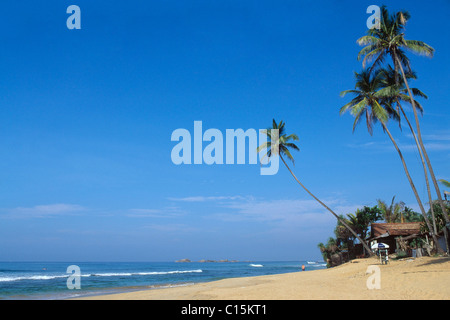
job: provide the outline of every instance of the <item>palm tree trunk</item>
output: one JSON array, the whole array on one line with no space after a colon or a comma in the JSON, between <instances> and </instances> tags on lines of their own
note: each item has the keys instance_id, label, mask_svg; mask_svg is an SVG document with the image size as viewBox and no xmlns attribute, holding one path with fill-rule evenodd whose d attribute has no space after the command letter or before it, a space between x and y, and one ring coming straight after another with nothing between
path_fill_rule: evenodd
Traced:
<instances>
[{"instance_id":1,"label":"palm tree trunk","mask_svg":"<svg viewBox=\"0 0 450 320\"><path fill-rule=\"evenodd\" d=\"M385 124L386 123L381 122L383 128L388 135L397 151L401 160L407 177L415 196L420 208L422 214L424 218L428 228L433 238L436 248L439 253L443 253L443 251L439 244L437 240L436 235L434 232L432 232L431 226L420 198L418 194L417 190L414 184L407 168L406 163L403 157L402 153L399 148L393 137Z\"/></svg>"},{"instance_id":2,"label":"palm tree trunk","mask_svg":"<svg viewBox=\"0 0 450 320\"><path fill-rule=\"evenodd\" d=\"M279 156L291 174L300 186L311 196L318 202L323 206L337 218L337 220L341 222L362 244L369 254L370 256L374 255L372 251L366 243L366 242L362 240L350 226L333 211L313 194L300 182L287 164L281 155Z\"/></svg>"},{"instance_id":3,"label":"palm tree trunk","mask_svg":"<svg viewBox=\"0 0 450 320\"><path fill-rule=\"evenodd\" d=\"M404 110L399 102L397 102L400 109L408 125L416 143L416 144L421 160L424 171L424 174L426 183L427 191L430 205L431 215L432 213L433 230L435 234L437 234L437 230L436 225L434 211L432 203L432 198L430 189L428 176L427 169L423 155L421 151L420 145L418 141L417 137L407 116Z\"/></svg>"},{"instance_id":4,"label":"palm tree trunk","mask_svg":"<svg viewBox=\"0 0 450 320\"><path fill-rule=\"evenodd\" d=\"M416 124L417 128L417 134L419 141L419 143L428 166L429 170L438 198L444 216L447 224L450 222L441 194L440 190L433 171L430 161L423 143L421 134L419 121L415 104L409 85L404 72L403 67L396 53L394 51L393 55L399 66L403 77L404 82L411 100L411 102L413 109ZM429 205L432 206L432 204Z\"/></svg>"}]
</instances>

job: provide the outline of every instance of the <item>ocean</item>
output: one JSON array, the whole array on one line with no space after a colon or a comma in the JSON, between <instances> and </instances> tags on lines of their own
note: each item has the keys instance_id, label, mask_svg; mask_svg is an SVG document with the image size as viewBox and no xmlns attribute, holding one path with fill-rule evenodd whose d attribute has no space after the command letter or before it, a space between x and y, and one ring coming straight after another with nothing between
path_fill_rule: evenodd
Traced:
<instances>
[{"instance_id":1,"label":"ocean","mask_svg":"<svg viewBox=\"0 0 450 320\"><path fill-rule=\"evenodd\" d=\"M326 264L322 262L308 261L294 261L288 262L265 261L261 262L119 262L85 262L81 263L53 262L0 262L0 299L13 300L37 300L65 299L93 295L117 293L130 291L189 285L228 278L278 274L293 272L300 272L303 264L306 271L326 268ZM75 273L67 267L75 265L80 273Z\"/></svg>"}]
</instances>

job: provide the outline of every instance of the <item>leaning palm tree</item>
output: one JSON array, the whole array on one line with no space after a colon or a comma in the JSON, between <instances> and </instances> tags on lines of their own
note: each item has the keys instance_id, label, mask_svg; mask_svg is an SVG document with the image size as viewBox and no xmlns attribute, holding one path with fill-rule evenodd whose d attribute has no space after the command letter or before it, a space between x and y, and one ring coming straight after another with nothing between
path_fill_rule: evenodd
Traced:
<instances>
[{"instance_id":1,"label":"leaning palm tree","mask_svg":"<svg viewBox=\"0 0 450 320\"><path fill-rule=\"evenodd\" d=\"M429 200L434 233L437 233L436 221L432 204L433 202L429 182L427 168L420 145L414 130L405 112L401 102L409 103L410 99L406 94L406 89L403 81L398 81L397 77L398 73L389 65L385 68L379 70L383 75L382 82L384 87L378 91L379 96L380 96L386 109L393 119L398 121L401 129L401 116L402 114L407 123L416 144L418 152L420 156L424 173L428 197ZM412 93L416 96L419 96L427 99L428 98L423 92L416 88L411 88ZM411 71L406 73L406 79L417 79L415 72ZM422 114L423 108L419 102L415 101L416 106L417 106Z\"/></svg>"},{"instance_id":2,"label":"leaning palm tree","mask_svg":"<svg viewBox=\"0 0 450 320\"><path fill-rule=\"evenodd\" d=\"M442 210L445 211L445 208L437 181L423 142L420 127L416 104L409 86L405 71L411 71L410 62L404 50L410 51L416 54L432 57L434 53L434 49L424 42L415 40L408 40L404 38L404 31L406 24L411 15L406 11L401 11L390 15L386 7L382 5L381 12L381 21L379 29L375 28L370 29L367 35L362 37L357 40L358 44L365 47L358 54L359 61L363 56L363 68L368 61L373 61L372 70L384 62L387 56L390 56L394 64L394 68L397 74L396 78L399 79L399 70L401 74L408 93L413 110L417 129L417 134L418 140L429 170ZM448 224L450 221L448 215L445 212L445 218Z\"/></svg>"},{"instance_id":3,"label":"leaning palm tree","mask_svg":"<svg viewBox=\"0 0 450 320\"><path fill-rule=\"evenodd\" d=\"M389 114L380 104L383 96L378 91L383 88L383 74L380 70L376 70L373 74L367 68L360 73L355 72L355 81L356 79L355 89L341 92L341 96L351 93L355 96L351 101L343 106L340 110L341 115L348 111L355 117L353 128L353 132L358 124L364 117L366 120L366 124L369 132L372 136L373 128L373 124L379 121L383 129L388 135L398 153L402 163L404 170L424 218L429 230L432 230L425 210L416 188L408 170L404 157L394 138L386 125ZM432 235L439 250L441 250L437 241L436 235L433 233Z\"/></svg>"},{"instance_id":4,"label":"leaning palm tree","mask_svg":"<svg viewBox=\"0 0 450 320\"><path fill-rule=\"evenodd\" d=\"M299 185L311 196L325 208L335 216L337 220L349 230L361 243L371 256L373 253L365 241L362 240L358 235L346 222L346 221L339 216L305 187L298 179L286 162L284 156L294 164L294 159L289 150L289 149L300 150L294 142L299 140L298 136L294 134L286 135L285 130L285 124L282 120L278 123L273 119L272 127L265 130L268 140L262 144L257 149L258 154L263 150L267 150L267 157L279 156L282 161L291 174ZM278 130L278 141L272 141L273 136L272 134L272 130Z\"/></svg>"}]
</instances>

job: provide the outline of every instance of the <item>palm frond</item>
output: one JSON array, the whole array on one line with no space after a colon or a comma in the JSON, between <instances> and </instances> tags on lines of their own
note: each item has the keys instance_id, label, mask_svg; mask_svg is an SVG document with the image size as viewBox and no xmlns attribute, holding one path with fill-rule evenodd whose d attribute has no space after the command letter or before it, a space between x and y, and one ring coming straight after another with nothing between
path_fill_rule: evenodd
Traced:
<instances>
[{"instance_id":1,"label":"palm frond","mask_svg":"<svg viewBox=\"0 0 450 320\"><path fill-rule=\"evenodd\" d=\"M427 99L428 99L428 96L420 90L416 88L411 88L412 94L415 96L421 97ZM406 91L407 93L407 90Z\"/></svg>"},{"instance_id":2,"label":"palm frond","mask_svg":"<svg viewBox=\"0 0 450 320\"><path fill-rule=\"evenodd\" d=\"M413 40L405 40L405 48L412 52L416 54L425 56L429 57L433 57L435 49L433 48L427 44L421 41Z\"/></svg>"},{"instance_id":3,"label":"palm frond","mask_svg":"<svg viewBox=\"0 0 450 320\"><path fill-rule=\"evenodd\" d=\"M293 157L287 148L283 146L282 151L283 154L286 155L286 156L295 166L295 162Z\"/></svg>"},{"instance_id":4,"label":"palm frond","mask_svg":"<svg viewBox=\"0 0 450 320\"><path fill-rule=\"evenodd\" d=\"M444 186L449 187L450 187L450 182L446 180L442 179L438 179L438 181L442 183Z\"/></svg>"},{"instance_id":5,"label":"palm frond","mask_svg":"<svg viewBox=\"0 0 450 320\"><path fill-rule=\"evenodd\" d=\"M292 140L295 141L299 141L299 137L295 134L290 134L292 135L286 136L286 141Z\"/></svg>"},{"instance_id":6,"label":"palm frond","mask_svg":"<svg viewBox=\"0 0 450 320\"><path fill-rule=\"evenodd\" d=\"M372 108L374 114L376 119L384 123L388 120L388 114L386 110L382 107L381 106L378 101L375 100L373 105Z\"/></svg>"},{"instance_id":7,"label":"palm frond","mask_svg":"<svg viewBox=\"0 0 450 320\"><path fill-rule=\"evenodd\" d=\"M256 152L258 153L262 151L263 150L272 148L271 147L271 142L269 141L267 141L265 142L259 146L257 147Z\"/></svg>"},{"instance_id":8,"label":"palm frond","mask_svg":"<svg viewBox=\"0 0 450 320\"><path fill-rule=\"evenodd\" d=\"M367 45L377 45L380 41L380 39L374 36L368 35L360 38L356 41L358 45L362 46Z\"/></svg>"},{"instance_id":9,"label":"palm frond","mask_svg":"<svg viewBox=\"0 0 450 320\"><path fill-rule=\"evenodd\" d=\"M361 100L361 101L351 107L350 112L355 117L363 112L367 107L367 101L365 98Z\"/></svg>"},{"instance_id":10,"label":"palm frond","mask_svg":"<svg viewBox=\"0 0 450 320\"><path fill-rule=\"evenodd\" d=\"M343 97L347 94L349 93L353 93L357 94L360 92L357 90L345 90L341 92L340 95L342 97Z\"/></svg>"},{"instance_id":11,"label":"palm frond","mask_svg":"<svg viewBox=\"0 0 450 320\"><path fill-rule=\"evenodd\" d=\"M367 63L369 63L374 60L377 62L377 65L383 62L384 60L385 50L381 47L379 47L367 53L364 58L362 64L364 69L366 67Z\"/></svg>"}]
</instances>

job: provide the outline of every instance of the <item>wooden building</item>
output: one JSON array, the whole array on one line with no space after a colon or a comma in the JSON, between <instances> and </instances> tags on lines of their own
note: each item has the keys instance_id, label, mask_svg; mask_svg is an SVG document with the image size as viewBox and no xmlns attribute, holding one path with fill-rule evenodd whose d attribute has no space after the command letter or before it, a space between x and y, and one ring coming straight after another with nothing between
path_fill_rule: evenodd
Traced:
<instances>
[{"instance_id":1,"label":"wooden building","mask_svg":"<svg viewBox=\"0 0 450 320\"><path fill-rule=\"evenodd\" d=\"M397 248L400 249L398 243L397 238L404 239L404 238L411 239L420 234L420 230L421 222L410 222L406 223L371 223L371 235L368 242L380 242L385 243L389 245L389 254L395 253Z\"/></svg>"}]
</instances>

